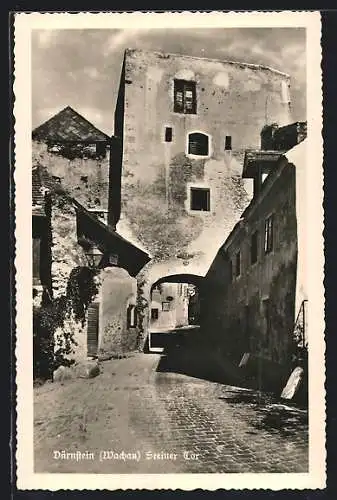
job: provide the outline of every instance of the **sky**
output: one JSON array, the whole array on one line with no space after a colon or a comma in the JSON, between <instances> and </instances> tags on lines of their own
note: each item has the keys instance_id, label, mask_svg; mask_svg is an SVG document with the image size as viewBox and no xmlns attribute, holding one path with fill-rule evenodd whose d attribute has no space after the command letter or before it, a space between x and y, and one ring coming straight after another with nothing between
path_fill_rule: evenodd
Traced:
<instances>
[{"instance_id":1,"label":"sky","mask_svg":"<svg viewBox=\"0 0 337 500\"><path fill-rule=\"evenodd\" d=\"M291 78L292 121L306 121L306 49L305 28L223 28L173 29L136 29L34 30L32 36L32 123L34 128L42 123L68 105L72 107L90 121L98 128L109 135L113 135L113 117L124 50L130 48L161 51L222 60L227 60L266 65L289 74Z\"/></svg>"}]
</instances>

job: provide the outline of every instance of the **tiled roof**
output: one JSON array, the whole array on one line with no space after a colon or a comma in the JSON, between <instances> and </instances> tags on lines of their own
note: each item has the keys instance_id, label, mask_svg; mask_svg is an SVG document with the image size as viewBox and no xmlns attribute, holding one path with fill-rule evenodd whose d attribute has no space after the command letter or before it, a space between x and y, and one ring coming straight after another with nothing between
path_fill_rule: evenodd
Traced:
<instances>
[{"instance_id":1,"label":"tiled roof","mask_svg":"<svg viewBox=\"0 0 337 500\"><path fill-rule=\"evenodd\" d=\"M37 140L53 142L64 142L68 141L75 142L106 142L110 140L109 136L103 133L81 115L69 106L68 106L62 110L44 123L33 130L32 135L33 139Z\"/></svg>"}]
</instances>

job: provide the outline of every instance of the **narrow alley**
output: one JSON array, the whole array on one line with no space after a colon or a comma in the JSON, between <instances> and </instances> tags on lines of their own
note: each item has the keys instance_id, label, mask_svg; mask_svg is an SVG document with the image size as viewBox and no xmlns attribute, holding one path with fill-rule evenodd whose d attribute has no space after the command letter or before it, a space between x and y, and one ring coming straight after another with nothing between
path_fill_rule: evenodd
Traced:
<instances>
[{"instance_id":1,"label":"narrow alley","mask_svg":"<svg viewBox=\"0 0 337 500\"><path fill-rule=\"evenodd\" d=\"M306 410L282 404L265 393L212 382L165 370L159 371L165 357L160 354L148 354L138 353L127 358L102 362L100 375L92 379L74 379L45 384L35 388L35 418L34 427L35 449L35 472L132 473L143 473L282 472L308 472L308 426ZM88 452L92 459L61 459L63 449L68 453Z\"/></svg>"}]
</instances>

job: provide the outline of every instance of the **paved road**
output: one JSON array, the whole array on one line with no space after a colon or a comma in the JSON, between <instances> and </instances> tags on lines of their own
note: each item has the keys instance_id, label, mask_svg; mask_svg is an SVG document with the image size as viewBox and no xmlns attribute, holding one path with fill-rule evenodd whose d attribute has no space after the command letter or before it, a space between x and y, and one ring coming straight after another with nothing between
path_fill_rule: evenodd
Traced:
<instances>
[{"instance_id":1,"label":"paved road","mask_svg":"<svg viewBox=\"0 0 337 500\"><path fill-rule=\"evenodd\" d=\"M58 383L46 384L35 390L35 472L165 473L190 472L200 473L222 472L308 472L307 415L305 411L278 404L269 397L256 392L219 384L169 372L156 372L160 354L138 354L128 359L106 361L103 365L103 373L94 379L65 381L63 385ZM53 458L54 451L76 452L77 451L94 453L94 459L82 460ZM105 460L100 461L101 450L110 451L105 456Z\"/></svg>"}]
</instances>

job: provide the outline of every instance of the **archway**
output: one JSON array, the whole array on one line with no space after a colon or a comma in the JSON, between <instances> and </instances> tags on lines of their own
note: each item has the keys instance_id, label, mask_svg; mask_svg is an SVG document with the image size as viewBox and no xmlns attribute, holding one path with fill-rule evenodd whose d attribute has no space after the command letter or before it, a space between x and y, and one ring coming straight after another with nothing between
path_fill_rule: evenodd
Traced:
<instances>
[{"instance_id":1,"label":"archway","mask_svg":"<svg viewBox=\"0 0 337 500\"><path fill-rule=\"evenodd\" d=\"M149 352L163 352L173 348L179 348L181 345L186 344L191 335L194 335L199 328L200 320L200 289L203 277L189 274L177 274L162 277L152 284L150 295L149 322Z\"/></svg>"}]
</instances>

